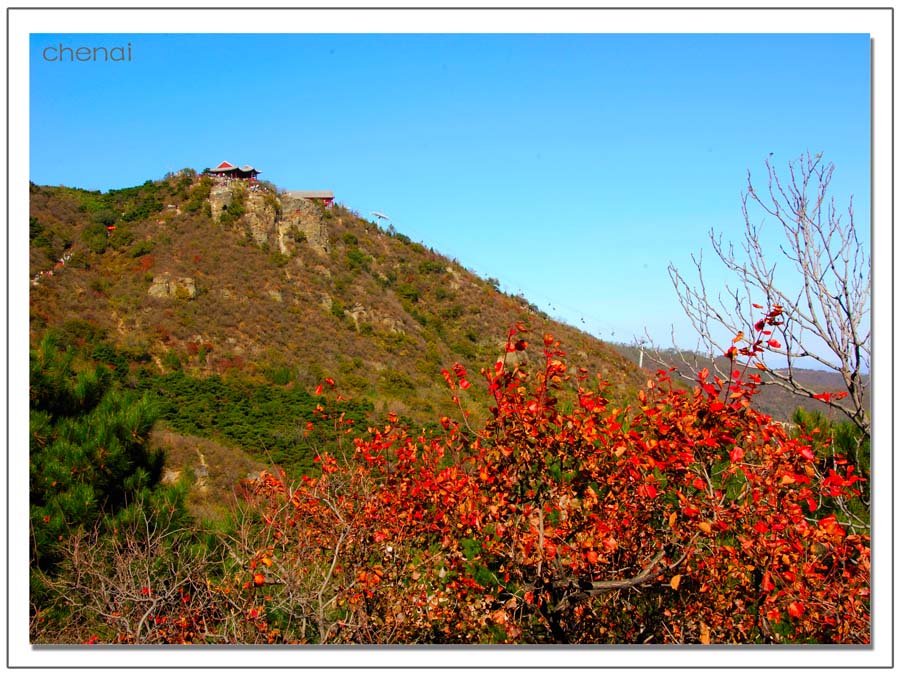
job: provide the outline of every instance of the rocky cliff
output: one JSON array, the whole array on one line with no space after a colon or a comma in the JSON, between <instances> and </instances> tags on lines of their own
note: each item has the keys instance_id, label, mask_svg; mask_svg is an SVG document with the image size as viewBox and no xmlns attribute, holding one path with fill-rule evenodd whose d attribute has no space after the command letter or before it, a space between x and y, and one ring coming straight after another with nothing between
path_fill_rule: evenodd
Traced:
<instances>
[{"instance_id":1,"label":"rocky cliff","mask_svg":"<svg viewBox=\"0 0 900 675\"><path fill-rule=\"evenodd\" d=\"M215 184L211 190L209 198L212 217L220 223L232 225L241 230L258 245L268 245L285 255L293 255L298 245L305 244L318 253L325 254L330 250L329 232L320 206L306 199L295 197L285 193L275 193L262 186L248 188L245 184L238 182Z\"/></svg>"}]
</instances>

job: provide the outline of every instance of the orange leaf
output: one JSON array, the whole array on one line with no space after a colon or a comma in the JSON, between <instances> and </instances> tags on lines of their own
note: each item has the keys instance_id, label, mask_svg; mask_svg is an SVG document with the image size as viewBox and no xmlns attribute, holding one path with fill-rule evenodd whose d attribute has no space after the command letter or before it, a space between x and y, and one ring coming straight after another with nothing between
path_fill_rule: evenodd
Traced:
<instances>
[{"instance_id":1,"label":"orange leaf","mask_svg":"<svg viewBox=\"0 0 900 675\"><path fill-rule=\"evenodd\" d=\"M677 590L679 586L682 575L674 575L670 581L670 586L673 590Z\"/></svg>"},{"instance_id":2,"label":"orange leaf","mask_svg":"<svg viewBox=\"0 0 900 675\"><path fill-rule=\"evenodd\" d=\"M710 644L710 631L709 627L705 623L701 622L700 627L700 642L703 644Z\"/></svg>"},{"instance_id":3,"label":"orange leaf","mask_svg":"<svg viewBox=\"0 0 900 675\"><path fill-rule=\"evenodd\" d=\"M710 523L705 521L698 524L699 529L704 532L704 533L709 534L711 533L712 527Z\"/></svg>"}]
</instances>

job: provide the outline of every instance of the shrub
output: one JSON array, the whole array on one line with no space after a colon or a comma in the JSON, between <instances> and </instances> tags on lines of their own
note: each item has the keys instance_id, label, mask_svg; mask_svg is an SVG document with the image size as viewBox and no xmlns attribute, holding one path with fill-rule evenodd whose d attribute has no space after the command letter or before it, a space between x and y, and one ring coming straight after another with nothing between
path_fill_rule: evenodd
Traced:
<instances>
[{"instance_id":1,"label":"shrub","mask_svg":"<svg viewBox=\"0 0 900 675\"><path fill-rule=\"evenodd\" d=\"M346 262L348 269L352 271L361 269L368 271L370 259L360 248L353 247L348 249L345 253Z\"/></svg>"},{"instance_id":2,"label":"shrub","mask_svg":"<svg viewBox=\"0 0 900 675\"><path fill-rule=\"evenodd\" d=\"M445 265L439 261L435 260L424 260L419 263L418 269L421 274L440 274L445 272Z\"/></svg>"},{"instance_id":3,"label":"shrub","mask_svg":"<svg viewBox=\"0 0 900 675\"><path fill-rule=\"evenodd\" d=\"M98 254L103 254L107 248L108 234L105 226L99 223L94 223L84 228L81 235L82 240L91 252Z\"/></svg>"},{"instance_id":4,"label":"shrub","mask_svg":"<svg viewBox=\"0 0 900 675\"><path fill-rule=\"evenodd\" d=\"M850 466L840 465L823 476L809 447L751 407L759 378L736 370L730 382L712 380L702 371L693 390L675 388L666 372L659 372L634 410L609 409L600 382L589 388L585 373L570 377L558 341L543 337L543 364L534 374L501 361L481 372L496 404L487 423L477 431L444 416L441 433L410 433L393 418L354 441L353 448L318 456L323 475L288 484L284 475L265 474L248 486L250 502L270 526L247 550L260 551L243 573L251 589L262 554L266 568L259 580L268 598L262 605L308 629L295 640L344 643L419 642L763 643L796 642L869 643L869 539L823 505L822 496L854 497L859 481ZM470 381L460 365L443 374L460 409ZM528 349L520 329L509 334L508 353ZM329 570L310 587L306 569Z\"/></svg>"},{"instance_id":5,"label":"shrub","mask_svg":"<svg viewBox=\"0 0 900 675\"><path fill-rule=\"evenodd\" d=\"M410 302L417 302L419 298L419 291L413 284L406 282L397 285L396 291L399 297Z\"/></svg>"},{"instance_id":6,"label":"shrub","mask_svg":"<svg viewBox=\"0 0 900 675\"><path fill-rule=\"evenodd\" d=\"M133 258L138 258L150 254L154 248L154 244L152 240L144 239L135 244L130 250L129 253Z\"/></svg>"},{"instance_id":7,"label":"shrub","mask_svg":"<svg viewBox=\"0 0 900 675\"><path fill-rule=\"evenodd\" d=\"M206 205L208 206L208 199L211 192L212 185L212 181L208 176L203 175L191 192L190 197L185 206L185 210L192 213L201 210Z\"/></svg>"},{"instance_id":8,"label":"shrub","mask_svg":"<svg viewBox=\"0 0 900 675\"><path fill-rule=\"evenodd\" d=\"M406 395L415 391L415 385L407 376L394 370L386 369L380 373L379 378L383 391L389 395L398 396Z\"/></svg>"}]
</instances>

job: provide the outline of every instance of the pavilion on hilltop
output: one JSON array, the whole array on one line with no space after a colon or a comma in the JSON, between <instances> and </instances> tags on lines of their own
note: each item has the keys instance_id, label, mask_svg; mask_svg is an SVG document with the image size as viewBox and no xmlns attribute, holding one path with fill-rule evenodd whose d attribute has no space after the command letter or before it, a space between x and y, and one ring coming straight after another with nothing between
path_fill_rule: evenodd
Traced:
<instances>
[{"instance_id":1,"label":"pavilion on hilltop","mask_svg":"<svg viewBox=\"0 0 900 675\"><path fill-rule=\"evenodd\" d=\"M249 165L245 165L240 167L233 165L226 161L222 161L217 167L211 169L207 169L204 173L218 180L245 180L252 183L256 181L256 176L261 173L259 170Z\"/></svg>"}]
</instances>

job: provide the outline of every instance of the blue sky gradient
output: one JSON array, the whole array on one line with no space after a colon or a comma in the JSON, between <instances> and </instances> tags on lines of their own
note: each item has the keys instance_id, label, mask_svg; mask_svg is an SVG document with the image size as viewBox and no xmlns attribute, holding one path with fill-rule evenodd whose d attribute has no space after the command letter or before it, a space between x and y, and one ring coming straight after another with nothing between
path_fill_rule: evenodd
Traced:
<instances>
[{"instance_id":1,"label":"blue sky gradient","mask_svg":"<svg viewBox=\"0 0 900 675\"><path fill-rule=\"evenodd\" d=\"M709 229L739 241L743 227L740 198L748 169L763 183L767 157L780 169L803 152L821 153L837 166L832 191L842 211L852 194L861 238L869 241L870 185L870 42L868 34L690 35L467 35L56 35L32 34L30 70L30 180L101 190L135 185L187 166L200 170L223 161L258 166L264 178L285 189L332 189L338 201L368 218L373 210L388 214L397 230L454 258L481 275L498 279L506 292L521 293L554 316L605 339L629 343L646 332L667 345L673 324L680 344L692 346L696 338L682 315L666 269L670 261L689 272L691 253L710 255ZM42 55L46 46L125 46L131 42L132 61L123 63L47 62ZM724 284L711 268L708 283Z\"/></svg>"}]
</instances>

